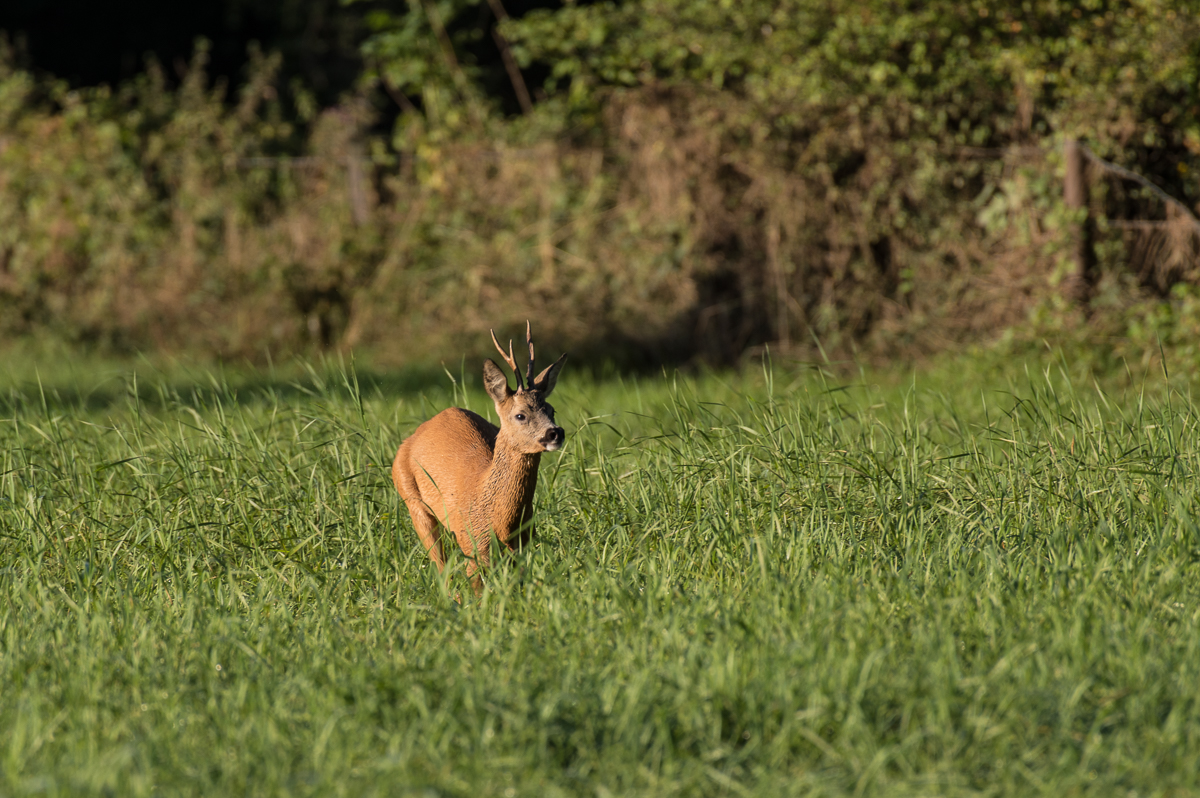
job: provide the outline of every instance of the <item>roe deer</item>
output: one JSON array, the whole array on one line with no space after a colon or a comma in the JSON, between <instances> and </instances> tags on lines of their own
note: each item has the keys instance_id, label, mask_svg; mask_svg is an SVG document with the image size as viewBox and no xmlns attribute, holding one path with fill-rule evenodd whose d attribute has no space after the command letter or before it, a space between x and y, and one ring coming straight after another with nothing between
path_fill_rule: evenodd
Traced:
<instances>
[{"instance_id":1,"label":"roe deer","mask_svg":"<svg viewBox=\"0 0 1200 798\"><path fill-rule=\"evenodd\" d=\"M409 511L415 530L440 573L445 567L440 528L451 530L464 554L472 559L466 570L476 594L482 589L481 575L490 562L490 542L492 533L511 550L526 544L533 536L532 508L541 452L559 450L565 439L565 431L554 423L554 409L544 400L552 393L566 354L534 378L534 347L527 321L528 362L524 386L513 355L511 339L507 355L492 332L492 341L513 372L518 388L512 390L503 371L489 358L483 363L484 385L494 404L501 423L499 429L476 413L460 408L447 408L419 426L400 446L392 467L393 480Z\"/></svg>"}]
</instances>

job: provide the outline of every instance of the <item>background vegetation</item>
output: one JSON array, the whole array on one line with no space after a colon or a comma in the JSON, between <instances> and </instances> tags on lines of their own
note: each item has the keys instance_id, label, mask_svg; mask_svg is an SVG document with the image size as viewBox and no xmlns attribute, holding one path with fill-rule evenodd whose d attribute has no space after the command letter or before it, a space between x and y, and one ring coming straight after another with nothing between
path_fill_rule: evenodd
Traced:
<instances>
[{"instance_id":1,"label":"background vegetation","mask_svg":"<svg viewBox=\"0 0 1200 798\"><path fill-rule=\"evenodd\" d=\"M281 57L252 50L242 79L209 81L209 44L198 44L188 66L157 66L112 88L75 87L18 67L19 55L0 55L0 331L8 338L50 336L118 350L165 349L258 359L309 349L360 349L392 361L457 353L485 328L532 316L553 341L617 357L733 359L766 343L779 349L911 358L1026 327L1025 337L1067 333L1141 354L1163 340L1191 340L1200 239L1189 210L1200 198L1200 20L1181 0L990 3L720 3L668 0L537 7L445 0L400 5L351 4L343 28L361 32L359 81L335 103L306 86L287 45ZM1061 147L1066 138L1081 139L1096 155L1149 177L1181 204L1169 205L1137 184L1093 167L1089 207L1073 212L1063 205ZM1083 225L1091 231L1094 263L1080 276L1069 258L1071 236Z\"/></svg>"},{"instance_id":2,"label":"background vegetation","mask_svg":"<svg viewBox=\"0 0 1200 798\"><path fill-rule=\"evenodd\" d=\"M0 788L5 795L151 794L718 795L1194 794L1200 787L1200 650L1197 410L1189 382L1135 373L1096 384L1056 363L1025 372L1001 361L952 362L925 377L841 382L813 370L767 368L734 386L719 377L562 381L557 402L569 445L543 464L537 544L493 571L484 596L470 599L460 555L446 583L428 565L387 475L396 442L420 419L451 402L487 412L480 389L425 389L333 364L274 372L100 371L93 362L6 380L0 404Z\"/></svg>"}]
</instances>

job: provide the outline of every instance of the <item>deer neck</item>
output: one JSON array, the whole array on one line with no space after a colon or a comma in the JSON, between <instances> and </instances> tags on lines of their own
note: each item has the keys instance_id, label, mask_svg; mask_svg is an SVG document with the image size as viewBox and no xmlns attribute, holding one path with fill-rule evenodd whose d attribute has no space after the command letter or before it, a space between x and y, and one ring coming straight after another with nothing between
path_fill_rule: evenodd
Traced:
<instances>
[{"instance_id":1,"label":"deer neck","mask_svg":"<svg viewBox=\"0 0 1200 798\"><path fill-rule=\"evenodd\" d=\"M529 454L522 453L510 444L502 430L497 437L491 465L483 476L480 494L489 510L491 525L498 535L505 537L527 520L522 517L531 502L536 486L541 453Z\"/></svg>"}]
</instances>

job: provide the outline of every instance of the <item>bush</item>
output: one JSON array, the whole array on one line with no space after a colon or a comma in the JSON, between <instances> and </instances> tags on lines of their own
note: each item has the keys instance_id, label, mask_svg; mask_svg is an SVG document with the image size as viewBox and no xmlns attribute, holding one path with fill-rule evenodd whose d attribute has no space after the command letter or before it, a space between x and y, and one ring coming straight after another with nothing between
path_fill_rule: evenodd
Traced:
<instances>
[{"instance_id":1,"label":"bush","mask_svg":"<svg viewBox=\"0 0 1200 798\"><path fill-rule=\"evenodd\" d=\"M372 72L405 107L390 142L372 135L376 117L365 92L323 112L283 106L275 81L276 60L260 55L236 97L205 79L203 46L178 89L169 89L157 66L128 87L72 92L4 65L0 72L0 325L8 336L46 334L122 349L173 348L255 358L309 348L362 347L388 360L435 359L478 340L479 332L533 318L546 338L611 356L731 359L765 343L800 354L823 350L907 357L993 336L1029 318L1051 332L1083 320L1059 284L1075 270L1067 245L1084 217L1062 204L1060 144L1080 137L1097 153L1150 176L1188 204L1200 198L1188 176L1200 167L1200 28L1192 10L1171 0L1080 4L1037 2L1010 10L945 2L711 4L697 0L644 0L536 11L498 26L519 62L549 75L530 114L506 119L478 88L481 71L455 52L474 30L448 12L469 13L475 3L447 4L436 26L425 5L399 18L375 14L376 36L365 44ZM1140 188L1096 180L1088 209L1097 260L1087 313L1138 316L1198 273L1194 249L1155 250L1151 236L1116 221L1162 213Z\"/></svg>"}]
</instances>

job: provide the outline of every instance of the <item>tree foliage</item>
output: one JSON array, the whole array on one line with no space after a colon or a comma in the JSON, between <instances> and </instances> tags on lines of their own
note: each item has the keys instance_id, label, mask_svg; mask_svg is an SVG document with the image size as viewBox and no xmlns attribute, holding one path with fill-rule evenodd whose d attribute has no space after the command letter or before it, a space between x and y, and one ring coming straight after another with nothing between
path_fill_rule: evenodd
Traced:
<instances>
[{"instance_id":1,"label":"tree foliage","mask_svg":"<svg viewBox=\"0 0 1200 798\"><path fill-rule=\"evenodd\" d=\"M416 0L359 8L374 33L365 41L362 92L319 114L304 91L288 93L263 55L238 93L207 82L202 52L176 89L155 68L118 90L73 91L0 63L0 276L1 328L11 335L59 328L66 337L135 347L180 344L242 354L310 346L372 346L407 357L417 336L434 352L433 330L454 329L446 347L505 321L541 316L566 345L661 356L733 358L760 345L910 355L986 338L1033 318L1041 331L1086 323L1099 332L1175 339L1159 321L1193 317L1179 283L1200 284L1200 242L1183 214L1132 183L1094 173L1087 212L1063 205L1060 149L1065 138L1081 139L1098 155L1149 177L1189 208L1200 198L1200 16L1183 0L1031 0L1020 5L903 0L639 1L552 6L471 0ZM1074 267L1068 242L1087 216L1096 258L1083 315L1057 285ZM367 99L374 85L401 110L394 134L380 137ZM534 88L518 115L509 95L523 81Z\"/></svg>"},{"instance_id":2,"label":"tree foliage","mask_svg":"<svg viewBox=\"0 0 1200 798\"><path fill-rule=\"evenodd\" d=\"M566 93L579 107L603 101L603 88L661 85L705 87L746 99L753 122L767 125L771 134L788 135L821 128L845 112L862 120L883 119L896 136L972 146L999 145L1015 139L1067 134L1086 137L1108 151L1133 147L1183 147L1200 154L1200 17L1192 4L1178 0L1042 0L1012 4L878 0L862 2L643 0L639 2L569 5L557 11L536 11L504 27L524 65L542 61L551 67L546 90Z\"/></svg>"}]
</instances>

